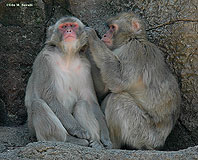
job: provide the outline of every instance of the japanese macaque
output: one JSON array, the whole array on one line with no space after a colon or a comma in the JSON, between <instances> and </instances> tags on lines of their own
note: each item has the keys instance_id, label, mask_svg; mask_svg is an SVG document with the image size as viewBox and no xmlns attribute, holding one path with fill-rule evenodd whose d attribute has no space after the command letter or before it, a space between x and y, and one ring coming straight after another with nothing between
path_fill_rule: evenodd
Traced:
<instances>
[{"instance_id":1,"label":"japanese macaque","mask_svg":"<svg viewBox=\"0 0 198 160\"><path fill-rule=\"evenodd\" d=\"M107 87L111 92L102 103L102 107L104 110L106 119L110 134L110 138L114 148L141 149L159 149L164 145L165 141L175 124L179 116L180 110L180 103L181 99L178 84L175 78L171 73L164 61L161 51L153 44L147 40L145 28L143 22L133 13L123 13L110 19L106 22L110 29L104 35L101 41L94 30L95 29L87 28L88 40L92 56L96 64L99 69L103 80Z\"/></svg>"},{"instance_id":2,"label":"japanese macaque","mask_svg":"<svg viewBox=\"0 0 198 160\"><path fill-rule=\"evenodd\" d=\"M90 71L90 64L86 57L82 52L82 48L87 44L87 36L84 25L81 21L74 17L64 17L54 25L48 28L47 39L45 46L36 59L33 65L33 71L28 83L26 91L25 102L28 114L28 126L33 137L35 134L38 141L59 141L75 143L81 145L89 146L99 148L111 148L111 143L107 126L105 120L105 118L98 104L95 93L92 79Z\"/></svg>"}]
</instances>

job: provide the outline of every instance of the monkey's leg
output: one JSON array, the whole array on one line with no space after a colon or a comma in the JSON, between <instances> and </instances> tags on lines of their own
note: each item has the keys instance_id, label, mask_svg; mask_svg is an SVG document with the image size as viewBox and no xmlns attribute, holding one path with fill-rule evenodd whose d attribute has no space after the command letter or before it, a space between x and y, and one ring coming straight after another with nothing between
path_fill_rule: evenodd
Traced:
<instances>
[{"instance_id":1,"label":"monkey's leg","mask_svg":"<svg viewBox=\"0 0 198 160\"><path fill-rule=\"evenodd\" d=\"M28 108L27 106L28 120L27 118L28 127L30 135L32 141L35 141L36 134L35 129L33 125L33 124L32 120L33 122L32 116L33 112L32 114L31 104Z\"/></svg>"},{"instance_id":2,"label":"monkey's leg","mask_svg":"<svg viewBox=\"0 0 198 160\"><path fill-rule=\"evenodd\" d=\"M32 120L33 126L36 132L36 136L38 141L66 141L67 132L63 126L60 121L53 112L50 108L43 100L39 99L32 101Z\"/></svg>"},{"instance_id":3,"label":"monkey's leg","mask_svg":"<svg viewBox=\"0 0 198 160\"><path fill-rule=\"evenodd\" d=\"M110 132L110 137L113 144L113 148L121 148L122 146L126 146L130 148L143 149L153 149L162 144L163 143L160 139L150 116L146 113L139 107L138 106L133 98L128 93L124 93L116 94L112 93L103 105L107 105L105 106L105 113L107 124L109 128Z\"/></svg>"},{"instance_id":4,"label":"monkey's leg","mask_svg":"<svg viewBox=\"0 0 198 160\"><path fill-rule=\"evenodd\" d=\"M33 126L36 132L36 136L38 141L64 141L85 146L88 146L88 141L84 139L81 139L73 137L69 135L68 134L66 130L63 126L60 121L50 108L43 100L39 99L32 101L32 120Z\"/></svg>"},{"instance_id":5,"label":"monkey's leg","mask_svg":"<svg viewBox=\"0 0 198 160\"><path fill-rule=\"evenodd\" d=\"M90 106L92 106L92 110L94 111L94 114L99 124L100 130L100 139L103 144L105 148L110 149L112 148L112 142L111 144L109 133L105 119L105 117L100 107L97 103L94 103Z\"/></svg>"},{"instance_id":6,"label":"monkey's leg","mask_svg":"<svg viewBox=\"0 0 198 160\"><path fill-rule=\"evenodd\" d=\"M75 118L70 111L67 110L68 106L64 106L58 101L55 98L51 100L49 104L50 104L51 107L53 112L55 113L62 124L69 134L75 137L77 137L81 139L85 139L89 140L90 139L90 135L88 131L83 128L80 124ZM73 109L74 107L75 109L75 105L72 104ZM68 105L71 105L71 104L68 103Z\"/></svg>"},{"instance_id":7,"label":"monkey's leg","mask_svg":"<svg viewBox=\"0 0 198 160\"><path fill-rule=\"evenodd\" d=\"M73 114L75 118L80 124L80 125L90 133L91 137L90 142L90 146L94 148L103 148L103 146L100 141L100 130L98 122L96 118L91 107L88 103L88 102L84 100L79 100L81 101L78 101L74 109L74 113Z\"/></svg>"}]
</instances>

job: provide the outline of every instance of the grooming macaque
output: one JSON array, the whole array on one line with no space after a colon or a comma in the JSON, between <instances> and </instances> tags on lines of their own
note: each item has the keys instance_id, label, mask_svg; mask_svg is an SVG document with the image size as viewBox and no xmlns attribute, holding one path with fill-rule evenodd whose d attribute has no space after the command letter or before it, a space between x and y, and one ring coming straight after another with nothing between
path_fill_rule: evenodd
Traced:
<instances>
[{"instance_id":1,"label":"grooming macaque","mask_svg":"<svg viewBox=\"0 0 198 160\"><path fill-rule=\"evenodd\" d=\"M97 36L95 31L91 28L87 28L88 39L92 55L95 62L101 73L102 78L108 89L112 92L105 99L102 104L102 108L104 108L105 116L110 133L110 137L113 144L113 148L121 148L125 147L129 149L159 149L164 145L165 141L175 124L179 116L180 108L180 91L176 79L171 73L164 61L161 51L153 44L147 40L145 28L143 23L134 13L123 13L108 20L107 22L109 29L103 37L101 41Z\"/></svg>"},{"instance_id":2,"label":"grooming macaque","mask_svg":"<svg viewBox=\"0 0 198 160\"><path fill-rule=\"evenodd\" d=\"M111 144L108 129L106 125L105 118L98 104L95 93L90 71L90 64L85 55L80 52L87 42L87 37L84 24L76 18L72 17L66 17L61 19L53 26L49 27L47 37L46 45L37 57L33 65L33 71L28 83L26 91L25 102L28 114L28 123L29 129L32 135L36 135L37 141L61 141L74 143L82 145L87 145L98 148L102 147L111 148Z\"/></svg>"}]
</instances>

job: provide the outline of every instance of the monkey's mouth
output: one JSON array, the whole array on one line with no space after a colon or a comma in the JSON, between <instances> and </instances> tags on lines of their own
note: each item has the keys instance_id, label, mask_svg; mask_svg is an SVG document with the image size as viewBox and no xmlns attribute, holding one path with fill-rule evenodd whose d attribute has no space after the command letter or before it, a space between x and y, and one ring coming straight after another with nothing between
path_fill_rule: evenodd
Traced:
<instances>
[{"instance_id":1,"label":"monkey's mouth","mask_svg":"<svg viewBox=\"0 0 198 160\"><path fill-rule=\"evenodd\" d=\"M64 41L69 42L76 40L76 37L72 35L67 35L69 36L64 36Z\"/></svg>"},{"instance_id":2,"label":"monkey's mouth","mask_svg":"<svg viewBox=\"0 0 198 160\"><path fill-rule=\"evenodd\" d=\"M111 46L112 44L112 42L107 40L102 40L106 45Z\"/></svg>"},{"instance_id":3,"label":"monkey's mouth","mask_svg":"<svg viewBox=\"0 0 198 160\"><path fill-rule=\"evenodd\" d=\"M112 45L112 41L109 39L103 37L101 40L107 45L110 46Z\"/></svg>"},{"instance_id":4,"label":"monkey's mouth","mask_svg":"<svg viewBox=\"0 0 198 160\"><path fill-rule=\"evenodd\" d=\"M63 39L72 38L77 38L73 35L68 35L63 37L65 38Z\"/></svg>"},{"instance_id":5,"label":"monkey's mouth","mask_svg":"<svg viewBox=\"0 0 198 160\"><path fill-rule=\"evenodd\" d=\"M75 38L75 36L71 35L67 36L64 37L66 38L71 38L69 37Z\"/></svg>"}]
</instances>

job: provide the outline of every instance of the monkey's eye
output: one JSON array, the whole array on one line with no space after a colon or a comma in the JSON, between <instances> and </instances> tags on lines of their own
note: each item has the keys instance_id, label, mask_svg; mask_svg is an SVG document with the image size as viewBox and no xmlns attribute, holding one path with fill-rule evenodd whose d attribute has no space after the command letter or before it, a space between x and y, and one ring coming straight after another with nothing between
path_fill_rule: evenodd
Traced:
<instances>
[{"instance_id":1,"label":"monkey's eye","mask_svg":"<svg viewBox=\"0 0 198 160\"><path fill-rule=\"evenodd\" d=\"M114 25L110 25L109 28L114 31L116 30L116 27Z\"/></svg>"},{"instance_id":2,"label":"monkey's eye","mask_svg":"<svg viewBox=\"0 0 198 160\"><path fill-rule=\"evenodd\" d=\"M111 29L115 29L115 26L113 25L112 24Z\"/></svg>"},{"instance_id":3,"label":"monkey's eye","mask_svg":"<svg viewBox=\"0 0 198 160\"><path fill-rule=\"evenodd\" d=\"M71 24L71 25L69 26L73 28L77 26L75 24Z\"/></svg>"},{"instance_id":4,"label":"monkey's eye","mask_svg":"<svg viewBox=\"0 0 198 160\"><path fill-rule=\"evenodd\" d=\"M118 30L118 25L117 24L113 24L109 26L110 30L113 32L117 32Z\"/></svg>"},{"instance_id":5,"label":"monkey's eye","mask_svg":"<svg viewBox=\"0 0 198 160\"><path fill-rule=\"evenodd\" d=\"M67 25L63 25L62 27L63 29L67 28Z\"/></svg>"}]
</instances>

